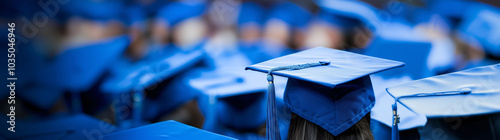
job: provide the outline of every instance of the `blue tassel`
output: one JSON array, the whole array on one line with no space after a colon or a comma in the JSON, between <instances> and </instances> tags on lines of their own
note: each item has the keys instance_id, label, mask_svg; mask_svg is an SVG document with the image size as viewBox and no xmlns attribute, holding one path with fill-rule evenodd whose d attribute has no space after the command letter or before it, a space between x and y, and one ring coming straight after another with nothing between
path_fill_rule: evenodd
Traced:
<instances>
[{"instance_id":1,"label":"blue tassel","mask_svg":"<svg viewBox=\"0 0 500 140\"><path fill-rule=\"evenodd\" d=\"M268 140L280 140L280 133L278 121L277 121L275 97L275 89L273 81L273 76L270 74L268 74L267 79L269 83L268 88L267 110L266 130L266 136Z\"/></svg>"},{"instance_id":2,"label":"blue tassel","mask_svg":"<svg viewBox=\"0 0 500 140\"><path fill-rule=\"evenodd\" d=\"M297 65L283 66L273 68L268 71L267 80L269 83L268 88L267 109L266 131L266 138L269 140L280 140L280 132L279 125L277 119L276 105L275 100L276 100L275 95L274 79L272 73L273 71L286 70L297 70L312 67L329 65L330 63L331 62L327 62L321 61L317 63L309 63Z\"/></svg>"}]
</instances>

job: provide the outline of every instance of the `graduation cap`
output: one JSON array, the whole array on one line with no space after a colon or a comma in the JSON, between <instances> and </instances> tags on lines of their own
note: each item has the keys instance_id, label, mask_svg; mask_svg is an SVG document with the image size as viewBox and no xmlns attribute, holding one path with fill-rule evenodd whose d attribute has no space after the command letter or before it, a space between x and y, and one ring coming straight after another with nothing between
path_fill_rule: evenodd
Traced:
<instances>
[{"instance_id":1,"label":"graduation cap","mask_svg":"<svg viewBox=\"0 0 500 140\"><path fill-rule=\"evenodd\" d=\"M247 67L247 69L268 73L267 79L269 83L268 88L268 117L266 134L268 139L280 139L279 128L276 119L276 111L273 75L288 77L288 82L285 91L284 100L287 105L294 113L303 118L316 124L332 134L336 136L343 132L355 124L365 115L369 113L375 102L369 75L392 68L403 66L404 63L337 50L320 47L315 48L288 55L270 60Z\"/></svg>"},{"instance_id":2,"label":"graduation cap","mask_svg":"<svg viewBox=\"0 0 500 140\"><path fill-rule=\"evenodd\" d=\"M135 26L133 25L138 24L139 28L144 28L145 25L143 25L146 19L146 15L144 11L141 7L137 6L131 6L124 8L122 15L122 19L125 24L126 25L130 27L131 26Z\"/></svg>"},{"instance_id":3,"label":"graduation cap","mask_svg":"<svg viewBox=\"0 0 500 140\"><path fill-rule=\"evenodd\" d=\"M281 20L286 23L292 26L292 27L301 29L306 27L311 17L311 13L305 9L291 2L286 1L284 2L278 3L273 6L270 12L268 19L272 19L275 18Z\"/></svg>"},{"instance_id":4,"label":"graduation cap","mask_svg":"<svg viewBox=\"0 0 500 140\"><path fill-rule=\"evenodd\" d=\"M144 126L115 133L103 136L103 139L115 140L130 139L149 139L153 140L158 139L175 139L194 140L202 138L203 139L218 139L225 140L223 139L232 140L233 138L228 137L217 134L203 130L190 126L171 120L166 121Z\"/></svg>"},{"instance_id":5,"label":"graduation cap","mask_svg":"<svg viewBox=\"0 0 500 140\"><path fill-rule=\"evenodd\" d=\"M21 139L26 140L26 139L49 140L57 139L62 140L77 140L90 139L96 136L114 132L120 130L107 122L96 119L89 116L80 114L72 116L52 119L47 120L29 121L20 121L16 120L15 133L7 130L7 129L0 131L0 138L5 139ZM8 123L3 123L4 128L8 128Z\"/></svg>"},{"instance_id":6,"label":"graduation cap","mask_svg":"<svg viewBox=\"0 0 500 140\"><path fill-rule=\"evenodd\" d=\"M104 1L86 0L83 0L79 1L70 1L62 6L61 9L71 16L78 16L87 19L98 21L106 21L112 19L120 19L120 13L122 12L122 8L124 7L123 3L121 1L111 0Z\"/></svg>"},{"instance_id":7,"label":"graduation cap","mask_svg":"<svg viewBox=\"0 0 500 140\"><path fill-rule=\"evenodd\" d=\"M376 30L381 27L383 21L381 17L378 15L379 11L379 10L372 6L364 2L356 0L343 0L339 1L321 0L315 0L316 4L325 12L330 13L343 18L360 21L371 28L372 30Z\"/></svg>"},{"instance_id":8,"label":"graduation cap","mask_svg":"<svg viewBox=\"0 0 500 140\"><path fill-rule=\"evenodd\" d=\"M424 35L419 32L415 32L409 25L393 23L390 31L381 31L377 32L371 42L366 48L363 53L363 54L371 56L404 62L407 66L379 73L376 74L386 78L393 77L400 77L405 75L409 76L413 79L418 79L428 77L432 75L427 65L428 56L430 52L432 45L430 41L424 37Z\"/></svg>"},{"instance_id":9,"label":"graduation cap","mask_svg":"<svg viewBox=\"0 0 500 140\"><path fill-rule=\"evenodd\" d=\"M261 25L263 22L264 18L264 14L265 10L263 7L256 3L252 2L242 2L240 6L240 10L239 12L237 24L240 26L241 26L248 23L255 23L259 25Z\"/></svg>"},{"instance_id":10,"label":"graduation cap","mask_svg":"<svg viewBox=\"0 0 500 140\"><path fill-rule=\"evenodd\" d=\"M243 70L242 67L232 67L234 68L218 69L211 71L200 72L199 77L190 79L188 84L198 92L201 93L201 104L206 104L201 106L202 110L207 117L204 127L206 130L219 131L217 127L222 124L227 127L241 131L256 129L264 123L266 119L265 112L265 99L266 84L260 81L258 77L263 76L258 73L255 73Z\"/></svg>"},{"instance_id":11,"label":"graduation cap","mask_svg":"<svg viewBox=\"0 0 500 140\"><path fill-rule=\"evenodd\" d=\"M41 107L49 107L59 98L60 98L65 91L71 92L73 96L73 100L77 100L78 96L76 94L90 89L100 78L111 63L118 59L118 58L125 50L129 43L129 36L120 36L118 37L110 38L84 45L71 49L65 51L55 57L52 61L48 62L37 71L33 71L33 81L37 86L27 92L23 92L23 97L27 97L27 101L35 101L34 104ZM78 103L77 102L73 109L79 110ZM41 99L40 97L40 92L45 93ZM38 92L30 92L34 90ZM46 89L44 90L38 90L40 89ZM38 101L40 100L46 100L44 101Z\"/></svg>"},{"instance_id":12,"label":"graduation cap","mask_svg":"<svg viewBox=\"0 0 500 140\"><path fill-rule=\"evenodd\" d=\"M133 120L138 123L142 120L142 116L149 118L153 118L150 116L155 116L158 111L156 108L144 108L149 110L142 112L143 107L144 94L144 90L155 85L157 85L171 78L189 68L193 67L201 61L203 57L203 53L201 50L183 51L177 49L172 51L171 55L165 55L162 59L148 60L148 62L137 63L129 67L118 67L114 69L119 70L116 76L105 81L100 88L102 92L112 94L116 97L119 95L134 92ZM169 104L162 103L160 106L168 110L194 97L193 95L184 94L181 96L169 96ZM162 93L160 94L170 94L175 93ZM144 104L150 104L148 101Z\"/></svg>"},{"instance_id":13,"label":"graduation cap","mask_svg":"<svg viewBox=\"0 0 500 140\"><path fill-rule=\"evenodd\" d=\"M415 112L424 114L429 119L425 127L420 131L422 138L429 138L435 136L431 130L439 130L441 134L438 137L456 139L460 138L471 139L493 139L498 136L498 132L493 132L489 129L495 129L499 127L491 122L488 116L500 112L500 104L497 103L500 98L500 89L498 85L500 78L500 64L474 68L453 73L417 80L386 89L396 100L407 108ZM399 122L398 109L396 105L393 105L393 139L399 139L397 128ZM434 122L444 117L444 121ZM482 119L486 121L478 121L478 117ZM460 125L455 122L460 120Z\"/></svg>"},{"instance_id":14,"label":"graduation cap","mask_svg":"<svg viewBox=\"0 0 500 140\"><path fill-rule=\"evenodd\" d=\"M390 107L395 100L391 97L390 97L385 89L388 87L413 80L431 76L432 74L427 66L428 56L432 46L429 40L428 40L421 34L412 30L410 25L398 24L390 27L393 29L389 31L379 31L371 42L364 51L363 54L376 57L404 62L406 66L389 70L371 75L372 84L374 89L376 103L372 110L372 126L371 124L373 134L376 139L390 139L391 133L390 129L392 122L389 116L390 114ZM400 115L405 117L405 121L398 130L403 130L414 131L414 128L425 125L426 120L424 115L412 112L407 109L401 109Z\"/></svg>"},{"instance_id":15,"label":"graduation cap","mask_svg":"<svg viewBox=\"0 0 500 140\"><path fill-rule=\"evenodd\" d=\"M173 2L167 5L161 9L160 10L157 17L165 20L168 22L169 26L173 26L186 19L202 15L204 12L206 7L204 2L197 2L195 1L191 2L187 1L183 1L181 2Z\"/></svg>"},{"instance_id":16,"label":"graduation cap","mask_svg":"<svg viewBox=\"0 0 500 140\"><path fill-rule=\"evenodd\" d=\"M500 35L496 34L500 31L500 9L489 5L483 4L475 4L466 10L464 16L463 15L464 20L459 27L460 32L466 35L473 37L479 41L485 50L485 52L491 55L496 57L500 57Z\"/></svg>"}]
</instances>

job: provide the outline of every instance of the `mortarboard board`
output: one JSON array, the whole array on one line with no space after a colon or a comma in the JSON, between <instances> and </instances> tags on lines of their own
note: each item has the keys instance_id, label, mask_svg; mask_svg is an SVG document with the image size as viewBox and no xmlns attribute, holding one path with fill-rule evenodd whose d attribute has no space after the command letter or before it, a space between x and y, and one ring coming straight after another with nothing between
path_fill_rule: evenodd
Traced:
<instances>
[{"instance_id":1,"label":"mortarboard board","mask_svg":"<svg viewBox=\"0 0 500 140\"><path fill-rule=\"evenodd\" d=\"M164 7L159 10L157 17L165 20L168 22L169 26L173 26L182 21L186 19L202 15L204 12L206 7L204 2L199 2L195 1L191 2L187 1L184 1L180 2L174 2L170 3Z\"/></svg>"},{"instance_id":2,"label":"mortarboard board","mask_svg":"<svg viewBox=\"0 0 500 140\"><path fill-rule=\"evenodd\" d=\"M438 136L443 138L447 137L453 139L469 137L465 139L493 139L499 132L492 132L487 130L500 126L495 126L490 122L483 123L479 124L474 118L481 115L490 115L500 112L500 104L497 103L500 98L500 90L498 85L500 78L500 64L474 68L462 71L417 80L386 89L396 100L407 108L415 112L424 114L428 119L426 126L419 130L423 139L433 137L429 130L425 130L426 128L434 130L439 130L442 135ZM397 106L393 106L394 124L397 128L398 117ZM445 118L445 122L436 125L434 119ZM393 139L398 139L398 131L393 131ZM454 123L460 120L460 124ZM488 133L498 133L494 134L488 135Z\"/></svg>"},{"instance_id":3,"label":"mortarboard board","mask_svg":"<svg viewBox=\"0 0 500 140\"><path fill-rule=\"evenodd\" d=\"M396 67L404 66L404 63L337 50L320 47L315 48L288 55L270 60L247 67L247 69L268 73L267 80L269 81L268 92L268 118L266 134L268 139L280 139L276 118L275 100L273 80L273 75L288 77L288 82L285 91L284 100L288 107L295 113L301 117L318 125L335 136L338 135L358 122L363 116L369 113L374 104L375 100L370 79L368 75Z\"/></svg>"},{"instance_id":4,"label":"mortarboard board","mask_svg":"<svg viewBox=\"0 0 500 140\"><path fill-rule=\"evenodd\" d=\"M258 73L255 73L243 70L243 67L233 67L231 68L216 69L212 71L207 71L200 73L199 77L190 79L188 84L198 92L201 93L201 102L201 107L208 116L205 124L212 125L219 125L221 124L230 128L242 131L256 129L266 121L264 94L266 90L266 83L260 82L257 77L262 76ZM209 126L205 125L205 129L217 129L216 126Z\"/></svg>"},{"instance_id":5,"label":"mortarboard board","mask_svg":"<svg viewBox=\"0 0 500 140\"><path fill-rule=\"evenodd\" d=\"M484 49L486 53L496 57L500 57L500 36L497 34L500 30L500 25L499 27L500 19L500 9L495 7L484 4L475 4L467 10L463 16L464 20L459 27L460 32L472 37L476 39L480 42Z\"/></svg>"},{"instance_id":6,"label":"mortarboard board","mask_svg":"<svg viewBox=\"0 0 500 140\"><path fill-rule=\"evenodd\" d=\"M185 140L198 139L224 139L231 140L232 138L224 136L203 130L171 120L170 121L166 121L144 126L123 131L103 136L103 139L115 140L130 139L152 139L150 140L159 139L181 139Z\"/></svg>"},{"instance_id":7,"label":"mortarboard board","mask_svg":"<svg viewBox=\"0 0 500 140\"><path fill-rule=\"evenodd\" d=\"M0 132L0 138L5 139L16 139L29 140L33 139L42 140L51 140L55 139L64 140L80 140L91 139L96 136L102 135L114 132L119 130L118 128L104 121L99 120L86 115L79 114L81 115L76 115L67 117L57 118L46 120L38 120L37 122L29 121L20 121L16 120L15 133L11 132L6 129ZM7 125L9 123L3 123Z\"/></svg>"}]
</instances>

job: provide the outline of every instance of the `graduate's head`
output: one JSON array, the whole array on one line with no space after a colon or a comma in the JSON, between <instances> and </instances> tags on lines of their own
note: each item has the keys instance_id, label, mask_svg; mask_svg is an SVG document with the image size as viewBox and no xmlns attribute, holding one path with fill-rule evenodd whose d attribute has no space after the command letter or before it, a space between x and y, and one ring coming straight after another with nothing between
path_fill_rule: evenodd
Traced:
<instances>
[{"instance_id":1,"label":"graduate's head","mask_svg":"<svg viewBox=\"0 0 500 140\"><path fill-rule=\"evenodd\" d=\"M205 11L206 6L204 2L192 1L194 2L181 1L177 2L173 2L161 9L153 24L152 35L153 42L162 45L173 43L177 46L188 46L198 42L206 35L207 29L205 21L201 18Z\"/></svg>"},{"instance_id":2,"label":"graduate's head","mask_svg":"<svg viewBox=\"0 0 500 140\"><path fill-rule=\"evenodd\" d=\"M295 114L292 114L290 125L288 133L288 139L291 140L342 140L346 139L367 140L373 140L374 138L372 133L370 129L370 113L368 113L359 121L348 129L336 136L333 135L321 127Z\"/></svg>"}]
</instances>

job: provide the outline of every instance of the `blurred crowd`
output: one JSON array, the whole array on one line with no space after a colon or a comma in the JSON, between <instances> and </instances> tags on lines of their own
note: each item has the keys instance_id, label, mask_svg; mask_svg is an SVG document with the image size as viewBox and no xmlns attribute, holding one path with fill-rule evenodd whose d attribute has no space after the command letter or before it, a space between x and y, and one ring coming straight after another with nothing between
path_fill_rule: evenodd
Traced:
<instances>
[{"instance_id":1,"label":"blurred crowd","mask_svg":"<svg viewBox=\"0 0 500 140\"><path fill-rule=\"evenodd\" d=\"M412 79L417 79L500 62L500 11L498 3L475 1L389 0L376 1L372 0L359 1L360 5L341 5L320 0L142 0L22 0L20 1L2 1L1 27L8 28L4 23L15 22L17 35L17 66L19 76L17 114L18 120L34 120L63 117L76 112L85 114L124 128L130 128L131 124L120 122L134 117L134 105L127 106L124 118L117 117L117 106L116 100L127 97L126 101L135 103L137 88L130 88L122 82L137 80L139 85L148 75L141 72L146 67L154 67L153 74L156 78L154 86L146 85L140 92L145 93L142 99L139 125L168 120L174 120L200 128L209 129L207 113L204 99L188 92L198 89L202 92L208 90L192 86L193 79L204 77L209 73L214 77L240 70L244 70L245 66L261 62L285 55L319 46L370 55L383 54L389 58L398 54L407 54L405 60L422 62L419 73L427 73ZM424 42L430 49L420 56L417 51L413 52L393 49L372 53L377 45L393 45L397 40L402 47ZM249 127L227 126L240 132L250 132L258 136L245 136L244 138L261 138L265 127L262 119ZM56 64L63 64L82 63L80 67L68 68ZM201 61L190 58L191 53L201 52ZM121 44L123 49L114 49L110 46ZM7 90L2 90L2 99L7 97ZM104 93L128 93L124 95L109 95ZM165 72L173 75L161 73L162 69L176 69ZM260 82L266 84L265 76L261 76ZM58 88L66 83L69 88ZM102 47L85 50L96 45ZM163 60L169 60L167 64L163 67ZM207 80L216 82L216 78Z\"/></svg>"}]
</instances>

